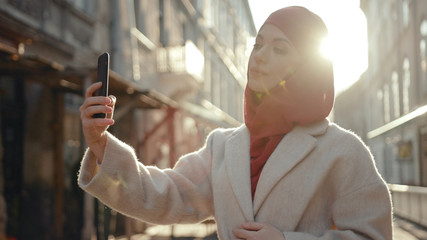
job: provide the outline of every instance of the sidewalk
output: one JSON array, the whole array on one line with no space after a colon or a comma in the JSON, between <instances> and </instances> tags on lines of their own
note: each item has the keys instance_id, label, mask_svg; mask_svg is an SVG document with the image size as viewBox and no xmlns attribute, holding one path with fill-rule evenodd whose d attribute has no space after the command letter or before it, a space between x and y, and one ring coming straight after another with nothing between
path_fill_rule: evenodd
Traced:
<instances>
[{"instance_id":1,"label":"sidewalk","mask_svg":"<svg viewBox=\"0 0 427 240\"><path fill-rule=\"evenodd\" d=\"M138 234L131 236L131 240L169 240L173 239L177 240L217 240L216 233L216 223L205 223L203 224L180 224L172 226L157 225L147 228L144 234ZM113 240L127 240L126 236L119 238L110 238ZM173 238L171 237L173 231Z\"/></svg>"},{"instance_id":2,"label":"sidewalk","mask_svg":"<svg viewBox=\"0 0 427 240\"><path fill-rule=\"evenodd\" d=\"M148 228L144 234L137 234L132 236L130 240L171 240L172 232L175 240L217 240L215 230L216 232L216 227L214 223L207 224L198 224L180 225L176 225L172 228L171 226L153 226ZM427 240L427 229L400 218L399 217L395 217L393 232L394 230L394 236L393 240ZM111 240L127 240L127 237L121 237L119 238L111 238Z\"/></svg>"}]
</instances>

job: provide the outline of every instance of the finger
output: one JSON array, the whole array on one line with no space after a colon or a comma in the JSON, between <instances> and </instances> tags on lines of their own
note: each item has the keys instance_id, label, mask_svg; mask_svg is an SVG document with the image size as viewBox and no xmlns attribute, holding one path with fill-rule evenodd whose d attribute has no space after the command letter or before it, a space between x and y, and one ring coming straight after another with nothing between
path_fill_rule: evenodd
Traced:
<instances>
[{"instance_id":1,"label":"finger","mask_svg":"<svg viewBox=\"0 0 427 240\"><path fill-rule=\"evenodd\" d=\"M264 226L265 228L265 224L261 223L253 222L247 222L242 224L242 228L247 230L254 231L258 231L262 229Z\"/></svg>"},{"instance_id":2,"label":"finger","mask_svg":"<svg viewBox=\"0 0 427 240\"><path fill-rule=\"evenodd\" d=\"M84 109L86 110L82 112L82 118L93 118L93 115L99 113L103 113L108 114L112 113L113 109L112 108L108 106L98 105L94 105Z\"/></svg>"},{"instance_id":3,"label":"finger","mask_svg":"<svg viewBox=\"0 0 427 240\"><path fill-rule=\"evenodd\" d=\"M86 99L80 108L80 112L82 112L89 107L93 105L110 105L111 103L111 99L107 97L90 97Z\"/></svg>"},{"instance_id":4,"label":"finger","mask_svg":"<svg viewBox=\"0 0 427 240\"><path fill-rule=\"evenodd\" d=\"M111 119L113 119L114 109L112 109L111 113L106 113L106 118Z\"/></svg>"},{"instance_id":5,"label":"finger","mask_svg":"<svg viewBox=\"0 0 427 240\"><path fill-rule=\"evenodd\" d=\"M116 97L114 95L111 95L107 97L110 98L111 102L110 102L109 106L114 107L116 103Z\"/></svg>"},{"instance_id":6,"label":"finger","mask_svg":"<svg viewBox=\"0 0 427 240\"><path fill-rule=\"evenodd\" d=\"M109 96L109 97L111 101L109 105L108 106L112 108L112 109L111 113L109 113L107 114L107 118L108 118L112 119L114 114L114 112L116 101L116 97L112 95Z\"/></svg>"},{"instance_id":7,"label":"finger","mask_svg":"<svg viewBox=\"0 0 427 240\"><path fill-rule=\"evenodd\" d=\"M236 228L232 230L233 235L237 238L240 239L245 239L249 238L250 233L251 232L243 229L237 228Z\"/></svg>"},{"instance_id":8,"label":"finger","mask_svg":"<svg viewBox=\"0 0 427 240\"><path fill-rule=\"evenodd\" d=\"M112 125L114 125L114 121L113 119L101 118L93 118L89 119L86 119L82 121L83 127L85 128L100 127L104 127Z\"/></svg>"},{"instance_id":9,"label":"finger","mask_svg":"<svg viewBox=\"0 0 427 240\"><path fill-rule=\"evenodd\" d=\"M88 87L86 91L85 97L88 98L93 96L94 92L100 88L101 88L102 84L101 82L97 82L93 84Z\"/></svg>"}]
</instances>

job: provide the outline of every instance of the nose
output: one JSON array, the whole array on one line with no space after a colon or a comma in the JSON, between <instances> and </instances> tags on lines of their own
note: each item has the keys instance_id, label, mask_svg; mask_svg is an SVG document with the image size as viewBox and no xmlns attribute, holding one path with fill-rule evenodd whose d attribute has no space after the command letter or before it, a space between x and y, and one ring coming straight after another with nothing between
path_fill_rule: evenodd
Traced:
<instances>
[{"instance_id":1,"label":"nose","mask_svg":"<svg viewBox=\"0 0 427 240\"><path fill-rule=\"evenodd\" d=\"M261 62L265 63L267 61L268 57L268 52L266 47L262 47L259 49L255 50L254 54L254 58L256 62Z\"/></svg>"}]
</instances>

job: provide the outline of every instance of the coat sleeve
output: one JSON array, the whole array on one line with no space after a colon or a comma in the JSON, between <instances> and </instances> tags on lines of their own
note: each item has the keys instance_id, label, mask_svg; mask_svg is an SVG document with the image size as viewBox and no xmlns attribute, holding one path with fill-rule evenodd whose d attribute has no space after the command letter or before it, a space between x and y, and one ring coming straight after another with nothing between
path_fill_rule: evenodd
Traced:
<instances>
[{"instance_id":1,"label":"coat sleeve","mask_svg":"<svg viewBox=\"0 0 427 240\"><path fill-rule=\"evenodd\" d=\"M206 145L198 151L182 157L177 163L174 169L160 169L156 167L148 167L139 162L133 149L110 134L109 134L102 164L97 165L96 160L89 148L82 161L78 179L79 186L87 192L97 198L108 206L126 215L137 219L156 224L188 223L199 222L213 215L213 210L210 167L211 161L211 147L212 137L208 138Z\"/></svg>"},{"instance_id":2,"label":"coat sleeve","mask_svg":"<svg viewBox=\"0 0 427 240\"><path fill-rule=\"evenodd\" d=\"M330 187L333 191L331 205L331 216L334 226L319 236L301 232L284 232L285 240L333 240L337 239L356 240L392 240L392 204L389 190L386 183L378 172L371 154L366 146L356 137L346 137L342 139L338 138L336 146L341 147L334 150L344 152L336 158L329 174L330 180Z\"/></svg>"}]
</instances>

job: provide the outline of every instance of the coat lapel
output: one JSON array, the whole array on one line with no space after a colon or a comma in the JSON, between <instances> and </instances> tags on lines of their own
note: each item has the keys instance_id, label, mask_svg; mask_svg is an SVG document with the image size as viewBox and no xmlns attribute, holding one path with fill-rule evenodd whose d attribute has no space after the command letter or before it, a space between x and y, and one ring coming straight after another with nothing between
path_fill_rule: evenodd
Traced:
<instances>
[{"instance_id":1,"label":"coat lapel","mask_svg":"<svg viewBox=\"0 0 427 240\"><path fill-rule=\"evenodd\" d=\"M263 203L278 181L286 175L290 171L307 155L313 150L317 143L315 135L323 134L326 130L329 122L326 120L309 128L299 127L295 128L285 136L273 152L263 168L257 187L254 200L254 214L256 215Z\"/></svg>"},{"instance_id":2,"label":"coat lapel","mask_svg":"<svg viewBox=\"0 0 427 240\"><path fill-rule=\"evenodd\" d=\"M328 119L308 127L296 127L284 137L268 160L261 174L257 187L254 202L252 202L251 191L250 168L250 137L249 132L245 125L235 131L237 132L226 142L224 159L227 175L231 184L234 195L238 202L246 221L254 221L255 216L265 200L276 184L281 179L290 171L313 150L317 143L315 136L321 135L325 133L329 124Z\"/></svg>"},{"instance_id":3,"label":"coat lapel","mask_svg":"<svg viewBox=\"0 0 427 240\"><path fill-rule=\"evenodd\" d=\"M251 192L250 169L250 159L249 152L250 144L249 133L247 128L243 126L239 129L236 132L226 143L225 154L225 159L224 159L226 166L227 174L231 183L232 189L242 211L244 216L247 221L254 221L253 207L252 202Z\"/></svg>"}]
</instances>

